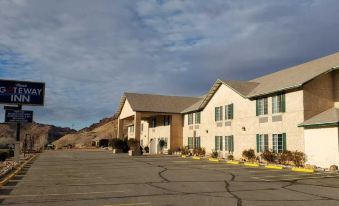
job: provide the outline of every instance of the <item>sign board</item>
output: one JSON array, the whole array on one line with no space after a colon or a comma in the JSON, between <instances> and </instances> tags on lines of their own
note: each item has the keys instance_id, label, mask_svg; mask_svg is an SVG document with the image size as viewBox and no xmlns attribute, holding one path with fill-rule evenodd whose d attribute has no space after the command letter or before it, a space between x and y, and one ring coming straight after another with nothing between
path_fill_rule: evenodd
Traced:
<instances>
[{"instance_id":1,"label":"sign board","mask_svg":"<svg viewBox=\"0 0 339 206\"><path fill-rule=\"evenodd\" d=\"M31 123L33 120L33 111L17 110L6 110L5 115L5 122L8 123Z\"/></svg>"},{"instance_id":2,"label":"sign board","mask_svg":"<svg viewBox=\"0 0 339 206\"><path fill-rule=\"evenodd\" d=\"M0 80L0 104L10 104L29 105L33 106L44 105L45 83L37 82L20 81L8 80Z\"/></svg>"}]
</instances>

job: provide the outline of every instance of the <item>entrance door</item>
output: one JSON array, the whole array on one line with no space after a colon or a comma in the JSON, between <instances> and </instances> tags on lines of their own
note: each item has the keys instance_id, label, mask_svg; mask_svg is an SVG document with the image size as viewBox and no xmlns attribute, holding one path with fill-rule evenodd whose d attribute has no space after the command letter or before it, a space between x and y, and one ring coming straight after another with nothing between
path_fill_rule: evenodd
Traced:
<instances>
[{"instance_id":1,"label":"entrance door","mask_svg":"<svg viewBox=\"0 0 339 206\"><path fill-rule=\"evenodd\" d=\"M156 138L152 138L150 141L150 154L157 154L157 142Z\"/></svg>"}]
</instances>

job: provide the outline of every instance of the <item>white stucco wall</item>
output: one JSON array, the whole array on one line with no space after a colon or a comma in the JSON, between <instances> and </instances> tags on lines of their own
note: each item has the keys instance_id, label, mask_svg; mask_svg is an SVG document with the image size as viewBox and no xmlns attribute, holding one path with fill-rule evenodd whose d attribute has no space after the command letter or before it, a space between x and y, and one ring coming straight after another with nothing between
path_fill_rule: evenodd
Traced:
<instances>
[{"instance_id":1,"label":"white stucco wall","mask_svg":"<svg viewBox=\"0 0 339 206\"><path fill-rule=\"evenodd\" d=\"M126 100L124 104L121 112L119 116L119 119L122 119L135 115L135 113L132 109L127 99Z\"/></svg>"},{"instance_id":2,"label":"white stucco wall","mask_svg":"<svg viewBox=\"0 0 339 206\"><path fill-rule=\"evenodd\" d=\"M319 128L305 129L304 136L305 134L305 152L307 156L307 163L309 164L316 165L322 167L327 168L332 165L339 165L339 144L338 127L327 127L323 128Z\"/></svg>"},{"instance_id":3,"label":"white stucco wall","mask_svg":"<svg viewBox=\"0 0 339 206\"><path fill-rule=\"evenodd\" d=\"M259 123L259 117L256 116L256 104L255 100L249 100L241 96L226 85L221 85L221 86L201 113L201 124L199 125L199 129L195 129L195 125L193 124L193 129L189 127L187 119L188 117L187 113L184 117L183 145L187 146L188 137L193 137L194 130L196 132L196 136L201 136L201 147L205 148L207 153L211 153L214 148L215 140L215 136L223 136L234 135L234 154L235 158L240 158L243 150L248 149L252 149L256 150L256 134L269 134L269 145L272 149L272 134L287 133L287 150L295 150L304 151L303 133L303 129L296 126L303 122L303 95L302 91L297 91L286 93L286 113L272 114L272 98L268 97L268 114L260 117L268 117L268 122L264 123ZM231 122L232 126L225 126L226 119L222 121L222 127L217 127L214 115L216 106L223 106L223 119L225 119L225 106L232 103L234 104L234 118ZM281 115L283 120L278 122L272 122L272 116ZM247 130L243 131L243 126Z\"/></svg>"}]
</instances>

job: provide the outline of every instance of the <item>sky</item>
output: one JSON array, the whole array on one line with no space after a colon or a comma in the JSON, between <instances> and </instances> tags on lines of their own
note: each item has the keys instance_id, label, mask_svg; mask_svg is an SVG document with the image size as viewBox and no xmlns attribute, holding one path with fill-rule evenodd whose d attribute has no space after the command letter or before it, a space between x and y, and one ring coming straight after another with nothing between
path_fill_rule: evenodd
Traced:
<instances>
[{"instance_id":1,"label":"sky","mask_svg":"<svg viewBox=\"0 0 339 206\"><path fill-rule=\"evenodd\" d=\"M219 0L168 0L25 0L0 0L0 79L8 79L42 81L46 83L45 107L23 107L34 111L34 121L79 129L98 121L104 117L113 116L124 91L172 95L197 96L205 94L217 79L247 80L339 51L339 0L288 0L282 1L260 0L237 1ZM0 122L4 119L3 115L4 111L0 108Z\"/></svg>"}]
</instances>

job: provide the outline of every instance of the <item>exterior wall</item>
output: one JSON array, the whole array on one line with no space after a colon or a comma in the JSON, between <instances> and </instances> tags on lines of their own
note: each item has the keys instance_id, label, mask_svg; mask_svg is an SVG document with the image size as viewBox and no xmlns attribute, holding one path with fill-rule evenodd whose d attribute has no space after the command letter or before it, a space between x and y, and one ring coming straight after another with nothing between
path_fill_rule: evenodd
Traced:
<instances>
[{"instance_id":1,"label":"exterior wall","mask_svg":"<svg viewBox=\"0 0 339 206\"><path fill-rule=\"evenodd\" d=\"M144 120L142 120L141 123L143 126L142 125L142 130L140 132L141 136L142 144L143 147L148 146L149 146L149 126L148 121Z\"/></svg>"},{"instance_id":2,"label":"exterior wall","mask_svg":"<svg viewBox=\"0 0 339 206\"><path fill-rule=\"evenodd\" d=\"M181 114L175 114L171 116L171 120L170 125L171 125L170 134L171 138L170 147L172 149L176 149L182 147L183 139L183 118Z\"/></svg>"},{"instance_id":3,"label":"exterior wall","mask_svg":"<svg viewBox=\"0 0 339 206\"><path fill-rule=\"evenodd\" d=\"M304 85L303 89L304 97L304 115L305 119L308 119L334 106L333 78L332 73L328 73L328 74L321 75L305 85Z\"/></svg>"},{"instance_id":4,"label":"exterior wall","mask_svg":"<svg viewBox=\"0 0 339 206\"><path fill-rule=\"evenodd\" d=\"M339 165L339 138L338 127L326 127L322 128L317 128L305 129L305 151L307 158L307 163L309 164L316 165L322 167L328 168L332 165Z\"/></svg>"},{"instance_id":5,"label":"exterior wall","mask_svg":"<svg viewBox=\"0 0 339 206\"><path fill-rule=\"evenodd\" d=\"M333 84L334 90L333 88L334 93L334 97L335 107L339 108L339 70L335 70L334 72L333 70Z\"/></svg>"},{"instance_id":6,"label":"exterior wall","mask_svg":"<svg viewBox=\"0 0 339 206\"><path fill-rule=\"evenodd\" d=\"M303 95L302 91L295 91L286 93L286 112L279 114L272 114L272 97L268 98L268 115L260 116L269 118L267 123L259 123L259 117L256 116L256 101L247 99L241 96L226 85L221 85L221 86L201 113L201 124L199 125L199 129L195 129L195 125L192 127L188 126L187 113L184 117L184 128L183 132L184 136L183 141L184 146L187 146L188 137L193 137L195 131L197 136L201 136L201 146L206 149L207 154L213 152L215 145L215 136L224 136L234 135L234 157L238 159L241 158L242 151L246 149L252 149L256 150L256 134L269 134L269 145L272 149L272 134L287 133L287 150L295 150L304 151L303 133L303 129L296 126L304 121L303 114ZM225 119L225 106L232 103L234 104L234 118L231 122L231 126L225 126L225 120L219 122L223 125L218 127L214 117L215 111L215 107L219 106L223 106L223 119ZM282 115L282 121L278 122L272 122L272 116L276 115ZM222 156L226 156L226 154L222 154Z\"/></svg>"},{"instance_id":7,"label":"exterior wall","mask_svg":"<svg viewBox=\"0 0 339 206\"><path fill-rule=\"evenodd\" d=\"M135 113L132 109L127 99L126 100L123 107L121 112L119 116L119 119L124 119L131 116L135 115Z\"/></svg>"},{"instance_id":8,"label":"exterior wall","mask_svg":"<svg viewBox=\"0 0 339 206\"><path fill-rule=\"evenodd\" d=\"M148 134L149 132L149 140L151 145L151 141L155 141L157 142L162 138L166 138L168 139L167 146L168 144L167 149L169 149L171 144L171 126L169 125L164 126L163 116L156 116L156 127L154 128L149 128ZM151 119L151 117L148 122L150 126ZM159 153L159 149L157 146L157 153Z\"/></svg>"}]
</instances>

